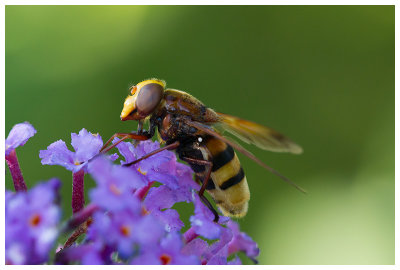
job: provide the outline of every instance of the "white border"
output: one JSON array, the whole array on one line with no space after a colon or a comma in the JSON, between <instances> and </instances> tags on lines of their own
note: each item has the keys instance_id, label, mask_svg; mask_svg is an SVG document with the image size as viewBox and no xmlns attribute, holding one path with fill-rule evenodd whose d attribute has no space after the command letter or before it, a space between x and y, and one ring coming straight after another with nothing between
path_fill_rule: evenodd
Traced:
<instances>
[{"instance_id":1,"label":"white border","mask_svg":"<svg viewBox=\"0 0 400 270\"><path fill-rule=\"evenodd\" d=\"M116 0L112 1L108 0L81 0L83 1L75 0L60 0L56 1L44 0L5 0L6 5L395 5L396 1L383 0L379 1L368 0L362 1L354 1L338 0L334 1L330 0L310 0L306 1L296 0L269 0L265 1L261 0L218 0L220 1L213 0L204 0L202 1L186 0L187 1L179 0Z\"/></svg>"},{"instance_id":2,"label":"white border","mask_svg":"<svg viewBox=\"0 0 400 270\"><path fill-rule=\"evenodd\" d=\"M2 123L1 127L2 137L3 141L5 137L4 125L5 123L5 6L8 5L395 5L396 1L348 1L344 0L338 1L309 1L289 0L291 1L277 0L269 1L249 0L245 1L241 0L223 0L217 1L213 0L193 1L162 1L158 0L140 1L119 0L111 1L101 0L97 1L79 0L59 0L55 3L47 0L35 1L22 0L14 1L8 1L0 4L0 49L2 53L0 57L1 64L0 78L2 98L0 100L2 117L1 118ZM299 270L349 269L363 269L361 270L376 269L382 270L391 269L400 269L398 265L399 252L397 248L395 252L395 265L306 265L302 266L288 265L266 265L244 266L207 266L207 269L212 269L231 268L242 269L245 267L280 270L290 270L294 269ZM1 236L0 253L2 257L0 260L0 265L4 265L5 261L4 251L5 243L4 199L5 187L3 183L0 192L1 201L0 214L2 218L1 227ZM400 116L400 111L398 99L398 95L395 95L396 139L395 138L396 160L396 168L399 168L398 154L400 142L398 124L398 120ZM6 266L7 268L24 269L40 269L52 267L73 267L71 266L62 266L40 265L38 266ZM162 266L162 269L176 269L199 268L204 269L204 266ZM140 269L158 268L158 266L133 266L128 265L117 267L133 269L131 268ZM395 202L395 224L398 224L398 209L400 209L399 200ZM395 226L395 241L396 247L398 246L400 231L399 226ZM89 269L109 268L111 266L103 266L74 266ZM395 15L395 29L399 29L399 16ZM398 186L396 184L395 193L395 197L399 199L400 193ZM396 30L395 37L395 42L399 45L399 36ZM2 162L1 172L5 171L5 164ZM399 63L397 54L395 58L395 64ZM397 68L395 74L397 79L399 72ZM0 147L4 153L4 142ZM397 91L397 84L394 90Z\"/></svg>"}]
</instances>

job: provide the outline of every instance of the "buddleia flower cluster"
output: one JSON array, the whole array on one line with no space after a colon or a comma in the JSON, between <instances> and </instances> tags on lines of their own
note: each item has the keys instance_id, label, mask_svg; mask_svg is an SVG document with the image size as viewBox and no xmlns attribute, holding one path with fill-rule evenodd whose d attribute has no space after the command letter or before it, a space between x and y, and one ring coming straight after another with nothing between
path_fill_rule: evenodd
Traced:
<instances>
[{"instance_id":1,"label":"buddleia flower cluster","mask_svg":"<svg viewBox=\"0 0 400 270\"><path fill-rule=\"evenodd\" d=\"M136 160L160 147L159 143L150 140L138 143L122 142L116 146L120 154L99 154L103 144L101 136L83 129L77 134L71 133L71 144L74 151L69 150L65 142L58 140L39 152L42 165L59 165L72 172L72 216L63 221L59 192L62 183L57 179L39 183L34 187L28 188L22 175L15 149L25 144L36 132L32 125L26 122L14 126L6 140L5 155L14 184L15 192L7 190L5 198L6 264L142 264L146 265L179 264L183 265L202 264L242 264L237 253L242 252L255 262L259 252L257 245L246 233L240 231L238 224L229 218L221 216L218 223L213 222L214 214L203 204L198 195L199 186L193 179L193 172L190 167L177 161L176 155L170 151L163 151L128 167L123 165ZM186 227L177 210L171 208L178 202L185 202L194 206L194 211ZM89 173L97 185L88 192L90 198L84 199L84 178ZM63 235L68 235L68 240L63 243L59 242Z\"/></svg>"}]
</instances>

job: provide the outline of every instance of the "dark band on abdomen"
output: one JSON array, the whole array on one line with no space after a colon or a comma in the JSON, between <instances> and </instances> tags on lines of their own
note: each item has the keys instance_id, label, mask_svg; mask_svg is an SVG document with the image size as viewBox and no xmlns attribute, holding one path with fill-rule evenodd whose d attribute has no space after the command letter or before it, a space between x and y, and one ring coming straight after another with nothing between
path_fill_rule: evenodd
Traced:
<instances>
[{"instance_id":1,"label":"dark band on abdomen","mask_svg":"<svg viewBox=\"0 0 400 270\"><path fill-rule=\"evenodd\" d=\"M216 155L212 160L213 164L212 171L215 172L233 159L235 155L235 153L233 149L230 145L226 145L228 146L221 152Z\"/></svg>"},{"instance_id":2,"label":"dark band on abdomen","mask_svg":"<svg viewBox=\"0 0 400 270\"><path fill-rule=\"evenodd\" d=\"M239 183L243 180L245 175L244 174L243 168L240 168L240 171L234 176L225 181L222 185L218 186L221 188L219 189L225 190L232 186L233 186Z\"/></svg>"}]
</instances>

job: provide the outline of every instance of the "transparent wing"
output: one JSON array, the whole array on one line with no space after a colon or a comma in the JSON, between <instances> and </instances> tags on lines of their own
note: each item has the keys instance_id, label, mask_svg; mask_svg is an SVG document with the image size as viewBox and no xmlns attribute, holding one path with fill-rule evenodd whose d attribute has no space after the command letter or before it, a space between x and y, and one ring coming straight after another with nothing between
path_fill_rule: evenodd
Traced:
<instances>
[{"instance_id":1,"label":"transparent wing","mask_svg":"<svg viewBox=\"0 0 400 270\"><path fill-rule=\"evenodd\" d=\"M223 128L240 139L247 143L252 144L262 149L277 152L289 152L295 154L300 154L304 151L301 147L285 136L278 132L272 129L250 121L246 120L233 116L221 113L217 113L220 118L220 122L218 122Z\"/></svg>"},{"instance_id":2,"label":"transparent wing","mask_svg":"<svg viewBox=\"0 0 400 270\"><path fill-rule=\"evenodd\" d=\"M205 125L205 124L189 120L184 121L186 124L204 132L226 143L231 146L236 150L248 157L267 170L271 172L279 177L286 182L293 186L300 191L304 193L308 193L305 190L277 171L264 163L255 156L250 152L238 144L230 140L222 135L218 132L214 130L211 126Z\"/></svg>"}]
</instances>

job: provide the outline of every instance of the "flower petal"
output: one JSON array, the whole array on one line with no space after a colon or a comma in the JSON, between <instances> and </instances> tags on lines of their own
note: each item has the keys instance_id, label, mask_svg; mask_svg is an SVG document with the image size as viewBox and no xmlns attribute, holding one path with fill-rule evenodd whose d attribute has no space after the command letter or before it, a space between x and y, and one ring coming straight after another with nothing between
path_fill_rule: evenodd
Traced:
<instances>
[{"instance_id":1,"label":"flower petal","mask_svg":"<svg viewBox=\"0 0 400 270\"><path fill-rule=\"evenodd\" d=\"M140 212L139 200L133 195L133 191L145 185L139 173L131 169L112 164L109 160L101 156L90 162L88 170L89 172L97 183L97 187L91 190L89 194L92 201L101 207L110 211L123 209L127 207L134 208Z\"/></svg>"},{"instance_id":2,"label":"flower petal","mask_svg":"<svg viewBox=\"0 0 400 270\"><path fill-rule=\"evenodd\" d=\"M78 134L74 133L71 134L71 144L75 150L75 158L80 161L83 162L87 161L94 156L98 154L103 145L103 142L101 136L97 134L93 134L89 132L84 128Z\"/></svg>"},{"instance_id":3,"label":"flower petal","mask_svg":"<svg viewBox=\"0 0 400 270\"><path fill-rule=\"evenodd\" d=\"M184 224L180 219L179 213L174 209L167 209L163 211L155 210L154 210L150 213L159 220L164 224L164 227L167 232L176 232L180 231Z\"/></svg>"},{"instance_id":4,"label":"flower petal","mask_svg":"<svg viewBox=\"0 0 400 270\"><path fill-rule=\"evenodd\" d=\"M5 155L7 155L14 149L25 144L30 137L34 136L37 131L34 128L29 122L23 122L25 123L21 123L14 125L5 141Z\"/></svg>"},{"instance_id":5,"label":"flower petal","mask_svg":"<svg viewBox=\"0 0 400 270\"><path fill-rule=\"evenodd\" d=\"M258 256L260 251L256 242L252 240L252 238L245 233L240 231L239 229L239 225L235 222L231 220L227 222L227 227L230 228L233 234L233 238L232 239L228 245L229 253L230 254L240 251L242 251L246 253L246 255L254 261L257 256Z\"/></svg>"},{"instance_id":6,"label":"flower petal","mask_svg":"<svg viewBox=\"0 0 400 270\"><path fill-rule=\"evenodd\" d=\"M198 234L209 239L216 239L220 237L221 233L221 226L213 221L214 217L213 213L203 204L200 198L196 192L193 192L195 208L195 215L190 217L190 221L197 234Z\"/></svg>"},{"instance_id":7,"label":"flower petal","mask_svg":"<svg viewBox=\"0 0 400 270\"><path fill-rule=\"evenodd\" d=\"M40 150L39 157L42 159L41 162L44 165L59 165L64 167L69 170L73 171L77 166L74 162L74 153L69 150L66 145L64 141L60 140L59 140L47 146L47 150Z\"/></svg>"},{"instance_id":8,"label":"flower petal","mask_svg":"<svg viewBox=\"0 0 400 270\"><path fill-rule=\"evenodd\" d=\"M53 200L58 197L58 180L52 180L52 181L41 183L26 192L19 192L7 197L5 208L5 221L6 239L5 243L6 253L6 260L11 264L40 264L46 262L49 256L50 251L54 246L58 233L58 224L61 218L61 209Z\"/></svg>"}]
</instances>

